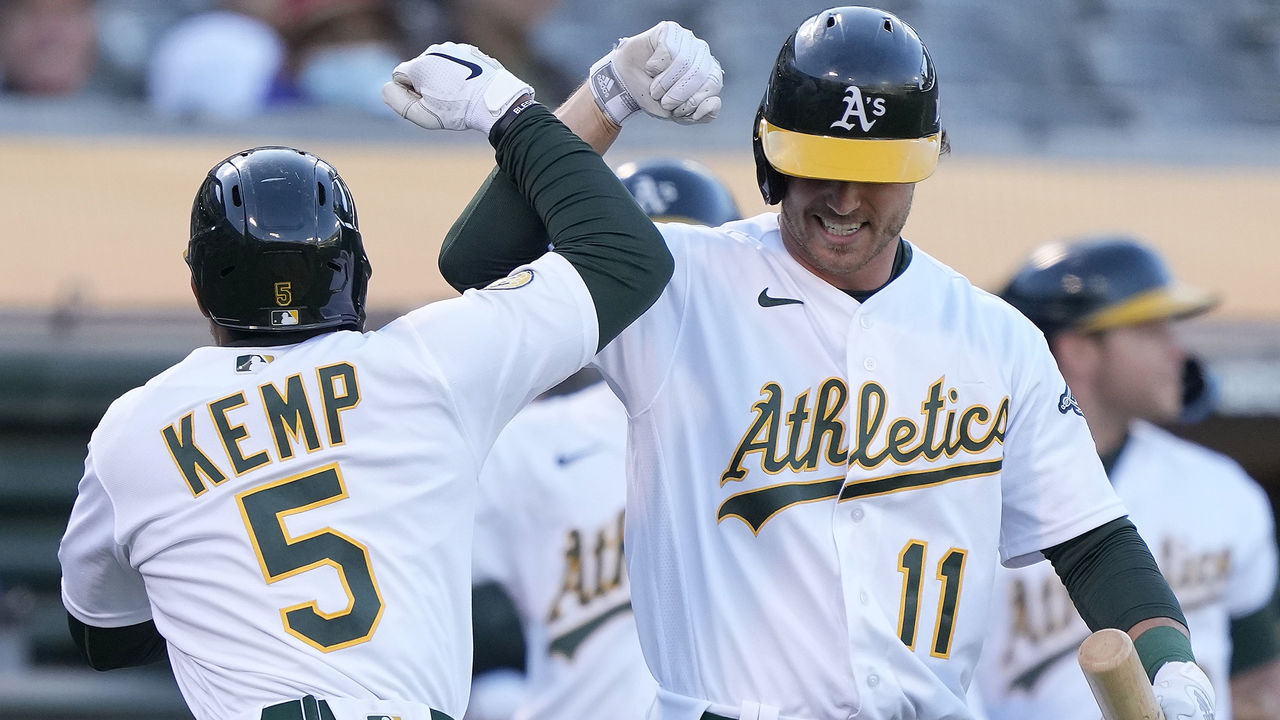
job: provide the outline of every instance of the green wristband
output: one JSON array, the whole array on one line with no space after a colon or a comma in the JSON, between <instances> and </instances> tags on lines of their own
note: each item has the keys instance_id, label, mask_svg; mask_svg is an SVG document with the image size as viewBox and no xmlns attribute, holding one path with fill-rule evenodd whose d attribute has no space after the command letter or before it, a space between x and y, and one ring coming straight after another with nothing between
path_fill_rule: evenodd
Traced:
<instances>
[{"instance_id":1,"label":"green wristband","mask_svg":"<svg viewBox=\"0 0 1280 720\"><path fill-rule=\"evenodd\" d=\"M1157 626L1142 633L1133 643L1141 660L1149 680L1154 681L1154 677L1159 668L1168 662L1178 661L1195 662L1189 638L1176 628L1169 626Z\"/></svg>"}]
</instances>

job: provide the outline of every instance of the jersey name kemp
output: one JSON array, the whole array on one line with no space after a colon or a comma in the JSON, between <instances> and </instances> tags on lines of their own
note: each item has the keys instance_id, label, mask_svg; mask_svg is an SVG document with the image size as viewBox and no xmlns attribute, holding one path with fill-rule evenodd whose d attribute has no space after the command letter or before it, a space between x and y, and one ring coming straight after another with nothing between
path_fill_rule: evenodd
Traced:
<instances>
[{"instance_id":1,"label":"jersey name kemp","mask_svg":"<svg viewBox=\"0 0 1280 720\"><path fill-rule=\"evenodd\" d=\"M821 461L837 468L852 464L870 471L889 461L904 467L923 457L930 462L960 454L981 455L995 443L1003 444L1008 422L1009 399L1006 395L994 410L980 403L961 408L958 389L947 388L944 376L931 385L921 406L922 423L910 417L887 418L888 390L871 380L859 388L855 430L849 447L843 414L851 394L843 378L828 378L814 394L810 388L799 394L787 410L781 385L772 381L761 388L761 399L752 405L754 417L721 477L721 485L744 480L749 472L744 466L750 456L758 456L759 468L769 475L818 469ZM1003 460L997 457L846 481L844 474L829 478L782 483L740 492L724 500L718 511L718 521L736 516L757 533L776 514L794 505L832 499L841 501L933 486L957 480L998 474Z\"/></svg>"},{"instance_id":2,"label":"jersey name kemp","mask_svg":"<svg viewBox=\"0 0 1280 720\"><path fill-rule=\"evenodd\" d=\"M294 443L301 441L308 453L322 448L321 424L324 428L323 438L331 448L345 443L340 413L356 406L360 399L355 367L347 362L317 368L318 397L309 397L300 373L287 377L283 390L270 382L257 387L262 409L271 429L271 440L280 461L294 457ZM206 491L206 480L216 486L228 479L227 472L197 445L194 435L194 410L160 431L171 456L193 495L197 497ZM242 443L249 438L249 432L231 416L250 402L242 390L210 403L207 407L233 472L237 477L273 461L266 448L247 455Z\"/></svg>"}]
</instances>

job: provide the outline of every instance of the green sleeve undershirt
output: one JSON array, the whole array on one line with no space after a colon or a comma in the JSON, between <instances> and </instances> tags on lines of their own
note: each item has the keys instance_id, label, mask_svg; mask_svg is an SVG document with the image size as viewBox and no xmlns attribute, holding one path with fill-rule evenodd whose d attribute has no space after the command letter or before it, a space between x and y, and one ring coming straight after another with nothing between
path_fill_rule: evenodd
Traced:
<instances>
[{"instance_id":1,"label":"green sleeve undershirt","mask_svg":"<svg viewBox=\"0 0 1280 720\"><path fill-rule=\"evenodd\" d=\"M1107 628L1117 628L1126 631L1141 621L1153 618L1169 618L1187 625L1180 606L1146 545L1128 518L1119 518L1063 543L1044 550L1043 554L1052 563L1080 614L1091 631ZM1150 679L1159 667L1169 661L1194 661L1189 641L1183 633L1172 627L1157 627L1145 632L1135 640L1135 646Z\"/></svg>"},{"instance_id":2,"label":"green sleeve undershirt","mask_svg":"<svg viewBox=\"0 0 1280 720\"><path fill-rule=\"evenodd\" d=\"M1230 671L1232 675L1256 668L1280 658L1280 607L1275 596L1265 607L1247 616L1231 619L1230 626L1231 645L1232 649Z\"/></svg>"},{"instance_id":3,"label":"green sleeve undershirt","mask_svg":"<svg viewBox=\"0 0 1280 720\"><path fill-rule=\"evenodd\" d=\"M501 669L511 669L522 673L526 672L526 647L523 629L518 610L509 594L500 584L493 582L483 582L472 586L473 676L478 676L490 671Z\"/></svg>"},{"instance_id":4,"label":"green sleeve undershirt","mask_svg":"<svg viewBox=\"0 0 1280 720\"><path fill-rule=\"evenodd\" d=\"M439 265L444 278L458 290L481 287L545 253L549 245L575 267L593 297L600 327L598 348L602 348L655 301L671 276L673 261L658 230L600 156L541 105L526 108L495 141L498 166L450 230L441 249Z\"/></svg>"}]
</instances>

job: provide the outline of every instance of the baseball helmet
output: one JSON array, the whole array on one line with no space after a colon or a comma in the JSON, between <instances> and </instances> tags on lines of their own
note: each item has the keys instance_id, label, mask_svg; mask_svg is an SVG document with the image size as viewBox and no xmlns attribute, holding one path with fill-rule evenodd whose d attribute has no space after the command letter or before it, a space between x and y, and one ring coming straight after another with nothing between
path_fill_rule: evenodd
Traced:
<instances>
[{"instance_id":1,"label":"baseball helmet","mask_svg":"<svg viewBox=\"0 0 1280 720\"><path fill-rule=\"evenodd\" d=\"M622 164L615 172L644 211L655 221L700 224L714 227L741 217L731 191L704 166L691 160L661 158Z\"/></svg>"},{"instance_id":2,"label":"baseball helmet","mask_svg":"<svg viewBox=\"0 0 1280 720\"><path fill-rule=\"evenodd\" d=\"M186 255L198 297L216 325L239 330L280 332L329 328L363 328L367 287L372 270L364 249L351 193L335 169L321 158L292 148L274 146L249 149L223 160L211 169L195 197L192 210L190 239Z\"/></svg>"},{"instance_id":3,"label":"baseball helmet","mask_svg":"<svg viewBox=\"0 0 1280 720\"><path fill-rule=\"evenodd\" d=\"M753 137L757 176L765 202L773 205L783 198L787 176L856 182L913 183L927 178L935 170L942 144L937 78L929 52L911 27L891 13L869 7L835 7L806 19L785 42L776 60L755 119Z\"/></svg>"},{"instance_id":4,"label":"baseball helmet","mask_svg":"<svg viewBox=\"0 0 1280 720\"><path fill-rule=\"evenodd\" d=\"M1192 316L1208 310L1218 303L1217 297L1205 291L1184 285L1174 279L1162 258L1153 250L1132 238L1120 236L1104 236L1046 245L1036 250L1001 293L1002 297L1029 318L1049 337L1066 330L1090 332L1163 319L1174 319Z\"/></svg>"}]
</instances>

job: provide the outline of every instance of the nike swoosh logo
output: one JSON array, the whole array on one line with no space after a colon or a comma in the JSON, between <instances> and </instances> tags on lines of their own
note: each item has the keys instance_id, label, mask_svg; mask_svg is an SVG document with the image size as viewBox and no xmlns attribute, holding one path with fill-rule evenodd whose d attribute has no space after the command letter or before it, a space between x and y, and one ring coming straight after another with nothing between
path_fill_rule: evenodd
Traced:
<instances>
[{"instance_id":1,"label":"nike swoosh logo","mask_svg":"<svg viewBox=\"0 0 1280 720\"><path fill-rule=\"evenodd\" d=\"M597 446L591 446L572 453L557 454L556 461L560 467L564 467L596 453L601 449Z\"/></svg>"},{"instance_id":2,"label":"nike swoosh logo","mask_svg":"<svg viewBox=\"0 0 1280 720\"><path fill-rule=\"evenodd\" d=\"M764 288L758 297L758 302L761 307L773 307L792 304L803 304L803 300L791 298L776 298L768 295L768 288Z\"/></svg>"},{"instance_id":3,"label":"nike swoosh logo","mask_svg":"<svg viewBox=\"0 0 1280 720\"><path fill-rule=\"evenodd\" d=\"M437 52L428 53L428 55L441 57L459 64L469 69L471 73L465 80L469 80L478 76L484 71L479 65L461 59L456 57Z\"/></svg>"}]
</instances>

